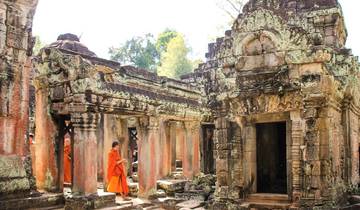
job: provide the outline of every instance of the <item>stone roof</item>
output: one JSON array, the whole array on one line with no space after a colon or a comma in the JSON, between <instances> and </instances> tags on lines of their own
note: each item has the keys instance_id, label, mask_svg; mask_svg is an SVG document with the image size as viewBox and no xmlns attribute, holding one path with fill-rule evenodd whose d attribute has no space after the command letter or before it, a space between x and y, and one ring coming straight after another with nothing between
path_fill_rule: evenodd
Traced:
<instances>
[{"instance_id":1,"label":"stone roof","mask_svg":"<svg viewBox=\"0 0 360 210\"><path fill-rule=\"evenodd\" d=\"M59 35L57 41L49 45L49 47L61 49L78 53L84 55L93 57L97 57L97 55L93 52L88 49L84 44L80 43L80 40L76 35L70 33Z\"/></svg>"},{"instance_id":2,"label":"stone roof","mask_svg":"<svg viewBox=\"0 0 360 210\"><path fill-rule=\"evenodd\" d=\"M339 5L337 0L249 0L245 5L243 9L243 13L247 13L256 10L260 7L270 9L276 9L281 11L292 10L300 11L305 10L303 11L312 10L317 10L331 7L335 7Z\"/></svg>"}]
</instances>

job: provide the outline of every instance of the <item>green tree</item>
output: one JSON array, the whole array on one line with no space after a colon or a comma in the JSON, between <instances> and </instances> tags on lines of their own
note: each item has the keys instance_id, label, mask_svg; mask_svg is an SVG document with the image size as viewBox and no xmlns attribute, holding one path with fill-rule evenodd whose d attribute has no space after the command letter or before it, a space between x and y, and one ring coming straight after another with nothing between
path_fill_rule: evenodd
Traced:
<instances>
[{"instance_id":1,"label":"green tree","mask_svg":"<svg viewBox=\"0 0 360 210\"><path fill-rule=\"evenodd\" d=\"M44 48L46 44L42 43L41 38L40 40L40 36L35 36L35 44L33 48L33 55L35 56L39 54L41 48L42 50L43 46Z\"/></svg>"},{"instance_id":2,"label":"green tree","mask_svg":"<svg viewBox=\"0 0 360 210\"><path fill-rule=\"evenodd\" d=\"M135 37L127 41L118 48L112 47L109 50L111 60L117 61L123 64L129 65L133 65L137 67L147 69L151 71L156 71L157 66L159 59L159 54L156 48L154 38L152 34L147 34L142 37Z\"/></svg>"},{"instance_id":3,"label":"green tree","mask_svg":"<svg viewBox=\"0 0 360 210\"><path fill-rule=\"evenodd\" d=\"M158 74L161 76L166 76L172 78L178 78L182 75L191 72L193 67L192 63L187 57L188 54L190 50L189 49L186 45L185 42L183 35L179 34L175 37L176 38L171 39L167 46L166 52L162 53L160 62L161 64L158 69Z\"/></svg>"},{"instance_id":4,"label":"green tree","mask_svg":"<svg viewBox=\"0 0 360 210\"><path fill-rule=\"evenodd\" d=\"M177 31L169 29L165 29L165 31L164 31L158 35L156 43L156 48L158 52L160 55L165 52L170 41L178 35L180 34Z\"/></svg>"}]
</instances>

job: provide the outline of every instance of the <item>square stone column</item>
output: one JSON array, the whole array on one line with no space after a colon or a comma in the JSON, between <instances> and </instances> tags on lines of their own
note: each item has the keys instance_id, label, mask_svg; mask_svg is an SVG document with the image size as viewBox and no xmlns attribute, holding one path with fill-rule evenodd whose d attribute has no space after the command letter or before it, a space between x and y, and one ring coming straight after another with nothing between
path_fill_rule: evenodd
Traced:
<instances>
[{"instance_id":1,"label":"square stone column","mask_svg":"<svg viewBox=\"0 0 360 210\"><path fill-rule=\"evenodd\" d=\"M184 123L182 122L177 122L176 127L176 160L180 160L182 161L184 156L185 134L185 130Z\"/></svg>"},{"instance_id":2,"label":"square stone column","mask_svg":"<svg viewBox=\"0 0 360 210\"><path fill-rule=\"evenodd\" d=\"M165 120L161 120L160 122L159 133L159 139L156 143L157 148L157 152L156 152L158 160L157 162L158 174L158 179L164 178L164 177L168 176L171 172L171 148L170 137L169 122Z\"/></svg>"},{"instance_id":3,"label":"square stone column","mask_svg":"<svg viewBox=\"0 0 360 210\"><path fill-rule=\"evenodd\" d=\"M139 124L138 129L139 133L138 138L139 136L139 143L138 147L139 151L138 166L139 188L139 192L138 196L143 198L147 198L155 194L157 189L157 165L156 142L159 141L159 123L157 118L153 117L145 117L139 119Z\"/></svg>"},{"instance_id":4,"label":"square stone column","mask_svg":"<svg viewBox=\"0 0 360 210\"><path fill-rule=\"evenodd\" d=\"M170 147L170 157L171 165L170 172L172 172L176 171L176 150L177 144L176 146L177 140L176 141L177 136L177 132L176 128L177 124L176 122L169 122L169 129Z\"/></svg>"},{"instance_id":5,"label":"square stone column","mask_svg":"<svg viewBox=\"0 0 360 210\"><path fill-rule=\"evenodd\" d=\"M223 112L222 115L218 116L215 121L214 142L214 154L216 161L216 172L217 178L215 195L222 201L218 203L220 203L228 199L229 190L229 186L231 185L230 175L229 156L229 152L226 148L226 146L229 141L229 133L230 123L224 116ZM245 167L246 162L244 162L244 176L246 176L246 165Z\"/></svg>"},{"instance_id":6,"label":"square stone column","mask_svg":"<svg viewBox=\"0 0 360 210\"><path fill-rule=\"evenodd\" d=\"M62 154L56 152L56 150L63 151L63 150L58 149L64 145L56 145L56 139L58 135L58 129L54 119L49 112L48 107L49 102L48 95L48 88L41 88L36 91L36 109L35 113L36 117L35 141L36 139L35 148L35 154L36 160L35 164L36 176L36 184L38 189L43 190L54 192L55 191L62 191L62 181L60 184L59 179L60 174L59 167L59 158L61 161ZM64 141L59 141L62 143Z\"/></svg>"},{"instance_id":7,"label":"square stone column","mask_svg":"<svg viewBox=\"0 0 360 210\"><path fill-rule=\"evenodd\" d=\"M184 151L183 162L183 170L184 176L190 179L192 179L196 174L197 176L200 172L200 131L201 125L200 127L200 122L184 122L186 134L185 137Z\"/></svg>"},{"instance_id":8,"label":"square stone column","mask_svg":"<svg viewBox=\"0 0 360 210\"><path fill-rule=\"evenodd\" d=\"M71 120L74 130L74 146L73 175L73 182L72 191L74 194L85 195L85 196L97 193L97 148L96 131L99 120L99 115L91 113L77 113L71 115Z\"/></svg>"}]
</instances>

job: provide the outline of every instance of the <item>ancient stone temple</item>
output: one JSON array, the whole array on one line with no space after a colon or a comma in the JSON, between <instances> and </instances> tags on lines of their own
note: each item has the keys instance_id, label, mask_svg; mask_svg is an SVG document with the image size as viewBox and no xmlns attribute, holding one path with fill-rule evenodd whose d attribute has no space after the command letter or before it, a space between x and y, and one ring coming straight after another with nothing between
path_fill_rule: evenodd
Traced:
<instances>
[{"instance_id":1,"label":"ancient stone temple","mask_svg":"<svg viewBox=\"0 0 360 210\"><path fill-rule=\"evenodd\" d=\"M131 145L130 133L133 127L137 131L139 196L148 198L156 194L157 180L170 175L176 170L176 160L181 159L183 176L190 179L199 174L201 165L200 156L200 134L202 122L210 118L210 113L207 108L202 106L201 100L202 96L201 88L188 83L158 76L148 71L129 66L122 66L118 63L99 58L85 46L80 43L78 38L71 34L60 35L56 42L41 50L40 55L36 58L35 77L34 83L36 88L36 128L35 132L36 146L36 180L38 188L51 192L63 192L63 143L65 132L71 134L73 152L72 169L74 175L72 181L73 202L67 201L67 206L87 205L78 203L83 202L84 198L93 201L98 189L97 185L99 178L104 180L104 187L106 184L107 153L111 148L112 141L119 140L122 148L121 154L131 162L128 149Z\"/></svg>"},{"instance_id":2,"label":"ancient stone temple","mask_svg":"<svg viewBox=\"0 0 360 210\"><path fill-rule=\"evenodd\" d=\"M245 207L291 208L323 206L344 202L342 197L349 186L359 184L359 62L345 46L347 35L341 8L336 0L251 0L244 6L243 13L239 15L231 30L225 33L225 37L217 39L216 43L210 44L206 63L200 66L193 74L184 76L182 80L203 86L207 97L207 108L212 110L216 128L214 141L216 162L217 186L215 195L217 203L214 209L236 209L240 206Z\"/></svg>"},{"instance_id":3,"label":"ancient stone temple","mask_svg":"<svg viewBox=\"0 0 360 210\"><path fill-rule=\"evenodd\" d=\"M325 209L347 205L347 195L359 184L359 95L359 62L345 46L347 35L341 8L337 0L249 0L229 31L225 35L209 45L209 51L206 55L207 61L192 73L177 80L159 76L146 70L99 58L73 34L59 35L58 40L42 49L38 55L32 56L32 45L31 26L37 0L6 0L0 2L0 67L1 75L0 114L0 209L17 209L38 208L57 205L67 209L90 209L106 207L115 203L115 194L103 192L107 185L107 155L114 140L120 141L122 157L128 160L126 171L139 188L131 195L153 200L164 183L159 183L160 179L168 180L178 176L185 181L168 190L176 194L176 187L195 179L194 184L184 187L196 196L202 193L193 185L202 185L197 176L202 174L216 174L216 188L209 187L208 192L214 192L214 197L207 194L208 204L205 208L214 210L237 209ZM64 140L68 134L71 144L71 180L64 181ZM35 131L29 124L29 92L34 93L35 107ZM34 133L36 142L29 151L29 133ZM29 91L30 73L32 69L34 91Z\"/></svg>"}]
</instances>

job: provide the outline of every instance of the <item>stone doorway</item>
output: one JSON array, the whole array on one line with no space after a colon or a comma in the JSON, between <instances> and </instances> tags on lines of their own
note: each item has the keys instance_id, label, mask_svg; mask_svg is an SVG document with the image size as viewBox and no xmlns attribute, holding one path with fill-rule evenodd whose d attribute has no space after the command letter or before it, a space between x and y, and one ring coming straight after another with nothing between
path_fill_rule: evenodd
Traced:
<instances>
[{"instance_id":1,"label":"stone doorway","mask_svg":"<svg viewBox=\"0 0 360 210\"><path fill-rule=\"evenodd\" d=\"M257 167L257 193L266 193L287 194L287 184L286 161L286 122L278 122L276 123L262 123L256 125L256 135Z\"/></svg>"},{"instance_id":2,"label":"stone doorway","mask_svg":"<svg viewBox=\"0 0 360 210\"><path fill-rule=\"evenodd\" d=\"M133 173L137 173L138 163L138 133L136 127L130 127L129 129L128 127L129 139L129 156L130 162L128 174L132 177Z\"/></svg>"},{"instance_id":3,"label":"stone doorway","mask_svg":"<svg viewBox=\"0 0 360 210\"><path fill-rule=\"evenodd\" d=\"M202 141L201 156L202 168L202 172L205 174L215 174L215 162L213 153L214 147L213 141L215 125L203 125L202 128Z\"/></svg>"}]
</instances>

